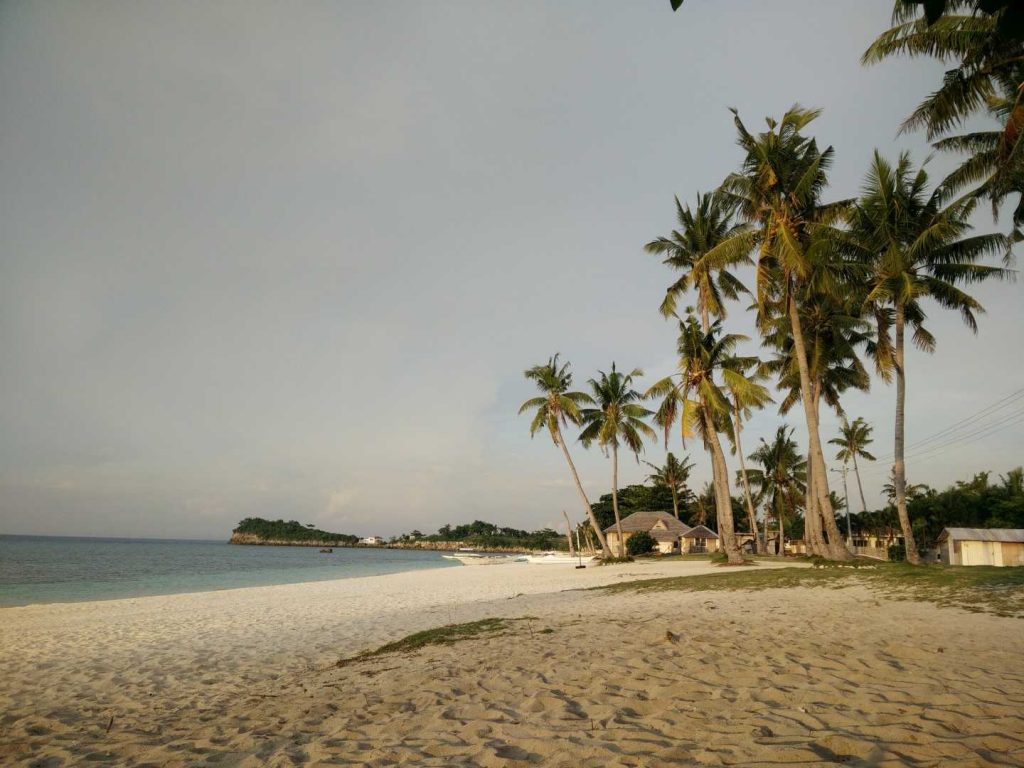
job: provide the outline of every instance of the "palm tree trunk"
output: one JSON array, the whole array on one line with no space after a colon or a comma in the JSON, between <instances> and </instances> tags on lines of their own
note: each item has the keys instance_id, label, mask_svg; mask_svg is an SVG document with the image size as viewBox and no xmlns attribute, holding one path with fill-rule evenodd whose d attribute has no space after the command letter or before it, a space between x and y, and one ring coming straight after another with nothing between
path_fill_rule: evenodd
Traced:
<instances>
[{"instance_id":1,"label":"palm tree trunk","mask_svg":"<svg viewBox=\"0 0 1024 768\"><path fill-rule=\"evenodd\" d=\"M860 496L862 503L862 511L867 512L866 502L860 477L856 453L853 453L853 460L855 471L855 475L857 482Z\"/></svg>"},{"instance_id":2,"label":"palm tree trunk","mask_svg":"<svg viewBox=\"0 0 1024 768\"><path fill-rule=\"evenodd\" d=\"M575 546L572 535L572 527L567 513L563 509L563 514L567 527L567 536L570 556L575 556Z\"/></svg>"},{"instance_id":3,"label":"palm tree trunk","mask_svg":"<svg viewBox=\"0 0 1024 768\"><path fill-rule=\"evenodd\" d=\"M564 439L559 430L557 437L557 441L561 448L572 473L576 486L585 508L593 530L602 550L602 557L607 558L611 557L611 553L606 540L583 488L573 461L572 460Z\"/></svg>"},{"instance_id":4,"label":"palm tree trunk","mask_svg":"<svg viewBox=\"0 0 1024 768\"><path fill-rule=\"evenodd\" d=\"M713 420L702 402L701 412L712 457L713 480L715 489L718 526L718 533L729 564L738 565L743 563L743 558L736 544L731 498L728 482L728 470L718 434L714 426Z\"/></svg>"},{"instance_id":5,"label":"palm tree trunk","mask_svg":"<svg viewBox=\"0 0 1024 768\"><path fill-rule=\"evenodd\" d=\"M835 534L827 544L828 555L834 560L851 560L852 555L842 542L842 538L838 533L829 495L829 489L824 458L819 431L818 414L812 396L811 381L801 323L794 295L790 288L787 303L794 345L794 352L797 359L800 377L801 398L803 402L808 433L809 447L809 454L815 460L808 466L809 480L813 477L813 483L814 493L826 531L830 528L835 529Z\"/></svg>"},{"instance_id":6,"label":"palm tree trunk","mask_svg":"<svg viewBox=\"0 0 1024 768\"><path fill-rule=\"evenodd\" d=\"M826 545L830 556L834 559L842 559L835 556L837 550L852 558L852 555L838 526L834 510L829 499L829 514L825 514L822 508L818 508L822 518L822 529L827 537L828 544ZM814 410L817 419L820 424L820 408L821 388L820 383L816 382L812 389ZM821 455L822 463L822 472L827 478L827 468Z\"/></svg>"},{"instance_id":7,"label":"palm tree trunk","mask_svg":"<svg viewBox=\"0 0 1024 768\"><path fill-rule=\"evenodd\" d=\"M612 448L613 477L612 490L613 509L618 539L619 558L625 558L626 551L617 499L617 483L618 473L617 444L613 443Z\"/></svg>"},{"instance_id":8,"label":"palm tree trunk","mask_svg":"<svg viewBox=\"0 0 1024 768\"><path fill-rule=\"evenodd\" d=\"M676 487L672 485L671 489L673 502L674 515L678 521L680 518L678 498L678 491Z\"/></svg>"},{"instance_id":9,"label":"palm tree trunk","mask_svg":"<svg viewBox=\"0 0 1024 768\"><path fill-rule=\"evenodd\" d=\"M739 458L740 470L744 491L750 528L754 539L757 554L762 555L766 554L767 550L766 540L759 533L747 474L740 436L740 420L739 409L734 407L734 430L736 449Z\"/></svg>"},{"instance_id":10,"label":"palm tree trunk","mask_svg":"<svg viewBox=\"0 0 1024 768\"><path fill-rule=\"evenodd\" d=\"M814 477L810 470L810 466L813 459L808 454L808 471L805 495L804 537L808 554L820 556L827 556L819 530L820 516L817 511L817 502L814 490Z\"/></svg>"},{"instance_id":11,"label":"palm tree trunk","mask_svg":"<svg viewBox=\"0 0 1024 768\"><path fill-rule=\"evenodd\" d=\"M906 559L910 564L919 565L921 561L912 532L906 500L906 486L904 452L905 402L904 333L904 308L902 304L897 304L895 322L895 363L897 383L897 397L895 422L894 479L897 511L905 542Z\"/></svg>"}]
</instances>

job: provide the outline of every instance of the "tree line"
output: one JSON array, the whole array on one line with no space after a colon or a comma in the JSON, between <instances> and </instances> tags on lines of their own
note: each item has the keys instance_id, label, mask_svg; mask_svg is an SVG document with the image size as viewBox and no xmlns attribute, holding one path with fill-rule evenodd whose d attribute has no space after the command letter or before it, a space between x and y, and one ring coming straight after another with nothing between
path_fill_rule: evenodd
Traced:
<instances>
[{"instance_id":1,"label":"tree line","mask_svg":"<svg viewBox=\"0 0 1024 768\"><path fill-rule=\"evenodd\" d=\"M520 413L531 412L530 434L546 431L566 460L595 538L606 558L612 557L599 520L585 492L569 450L572 429L585 449L596 444L611 463L611 523L619 529L620 557L624 555L618 485L619 448L638 456L659 431L667 450L672 432L699 442L711 461L713 518L729 563L743 562L736 539L737 517L756 531L756 497L766 498L779 523L802 506L803 532L810 553L835 560L852 559L837 518L837 498L830 485L820 424L823 406L844 418L843 393L870 389L870 366L884 383L894 383L893 505L909 563L921 562L909 509L905 461L906 345L934 353L938 341L926 325L931 308L955 311L975 334L983 307L966 289L985 280L1010 278L1011 246L1021 238L1017 227L1024 219L1024 103L1024 45L1015 25L1019 15L1013 4L949 0L923 3L897 0L892 25L864 52L863 63L875 63L896 55L929 56L958 63L904 123L901 131L924 129L938 150L966 153L964 163L937 184L906 152L891 160L875 149L857 197L829 199L827 193L835 149L821 146L810 131L821 110L794 105L760 131L751 131L735 109L732 122L744 159L714 189L697 195L693 205L675 200L676 228L644 247L677 273L659 306L660 314L678 323L677 371L643 390L635 387L642 370L619 371L615 363L588 380L586 391L574 390L571 367L556 355L524 372L541 392L521 405ZM797 410L808 449L801 454L786 425L749 456L755 467L747 470L741 435L744 421L774 401L782 415ZM983 200L997 212L1010 195L1017 195L1013 233L975 232L969 219ZM753 314L760 341L759 355L743 355L738 348L751 339L729 331L729 312L737 301ZM864 422L844 420L843 461L856 461L866 457L854 433ZM966 119L980 113L995 120L997 131L956 134ZM722 437L741 462L736 478L731 478ZM740 511L734 508L731 481L743 489ZM744 284L735 271L753 267L754 283ZM764 552L767 534L763 529L756 546Z\"/></svg>"}]
</instances>

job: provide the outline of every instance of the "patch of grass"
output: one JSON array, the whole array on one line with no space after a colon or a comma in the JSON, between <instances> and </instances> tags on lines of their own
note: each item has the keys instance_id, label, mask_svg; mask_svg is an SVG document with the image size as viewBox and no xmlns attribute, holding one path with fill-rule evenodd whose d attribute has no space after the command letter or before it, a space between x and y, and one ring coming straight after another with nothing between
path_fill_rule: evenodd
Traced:
<instances>
[{"instance_id":1,"label":"patch of grass","mask_svg":"<svg viewBox=\"0 0 1024 768\"><path fill-rule=\"evenodd\" d=\"M600 559L597 564L603 566L606 565L614 565L634 562L634 558L630 556L624 557L613 557Z\"/></svg>"},{"instance_id":2,"label":"patch of grass","mask_svg":"<svg viewBox=\"0 0 1024 768\"><path fill-rule=\"evenodd\" d=\"M364 651L355 656L339 660L336 665L340 667L390 654L411 653L430 646L451 645L458 642L484 637L494 637L502 634L512 626L513 622L529 619L533 617L518 619L490 618L461 624L447 625L415 633L394 642L383 645L376 649Z\"/></svg>"},{"instance_id":3,"label":"patch of grass","mask_svg":"<svg viewBox=\"0 0 1024 768\"><path fill-rule=\"evenodd\" d=\"M931 602L939 605L1004 616L1024 618L1024 568L921 566L911 566L904 563L871 562L872 567L785 568L766 570L738 571L726 574L654 579L620 583L594 588L611 592L640 591L684 591L688 592L753 590L798 587L818 587L838 589L854 586L866 586L894 599Z\"/></svg>"}]
</instances>

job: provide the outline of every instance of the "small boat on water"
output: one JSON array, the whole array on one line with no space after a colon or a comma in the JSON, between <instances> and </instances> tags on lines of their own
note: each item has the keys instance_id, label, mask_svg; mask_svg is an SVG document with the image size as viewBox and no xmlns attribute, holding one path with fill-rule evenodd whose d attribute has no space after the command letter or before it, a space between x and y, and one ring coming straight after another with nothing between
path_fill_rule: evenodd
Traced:
<instances>
[{"instance_id":1,"label":"small boat on water","mask_svg":"<svg viewBox=\"0 0 1024 768\"><path fill-rule=\"evenodd\" d=\"M331 553L333 552L333 548L322 548L318 551L321 553Z\"/></svg>"}]
</instances>

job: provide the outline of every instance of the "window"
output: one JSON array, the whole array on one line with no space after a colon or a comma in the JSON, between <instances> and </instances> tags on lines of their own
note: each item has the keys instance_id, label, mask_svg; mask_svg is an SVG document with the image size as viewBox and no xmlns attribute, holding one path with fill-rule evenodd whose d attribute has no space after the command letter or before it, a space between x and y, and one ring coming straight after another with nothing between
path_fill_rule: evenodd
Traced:
<instances>
[{"instance_id":1,"label":"window","mask_svg":"<svg viewBox=\"0 0 1024 768\"><path fill-rule=\"evenodd\" d=\"M690 549L690 553L707 553L707 544L706 540L702 539L697 539L692 542Z\"/></svg>"},{"instance_id":2,"label":"window","mask_svg":"<svg viewBox=\"0 0 1024 768\"><path fill-rule=\"evenodd\" d=\"M954 539L953 544L953 550L954 554L961 554L961 542Z\"/></svg>"}]
</instances>

